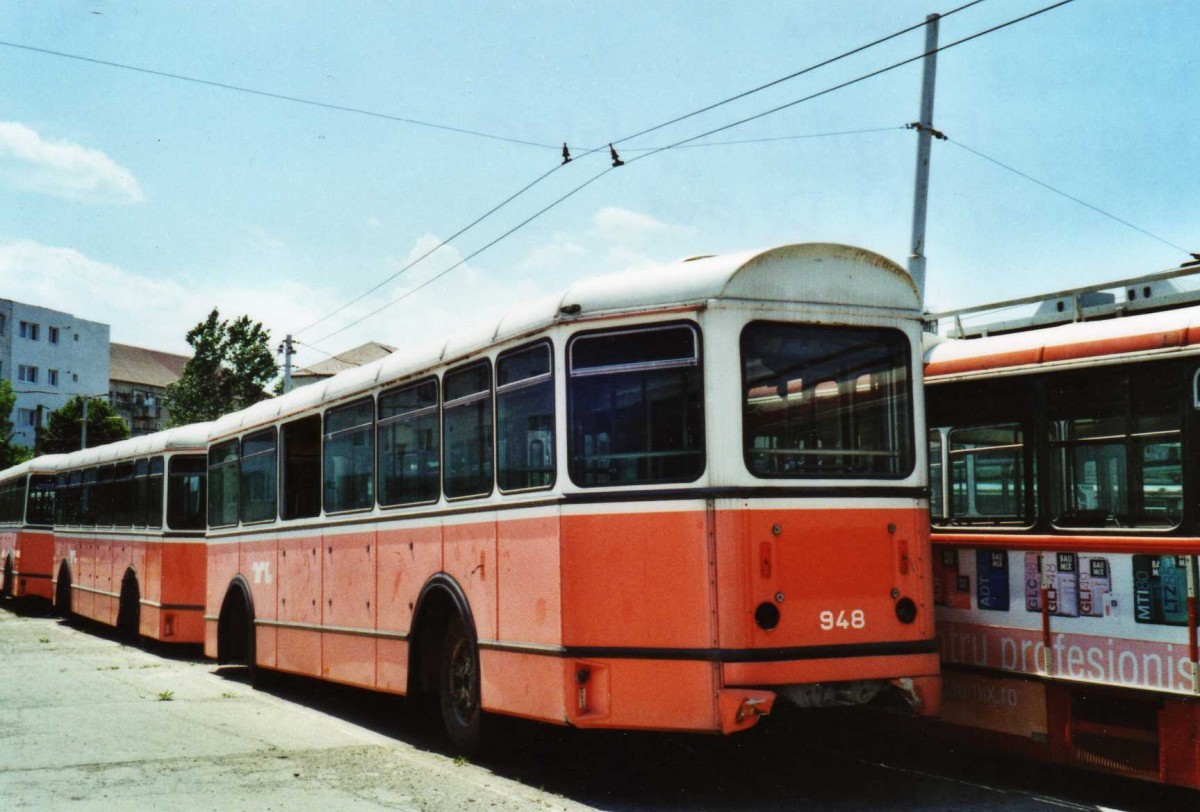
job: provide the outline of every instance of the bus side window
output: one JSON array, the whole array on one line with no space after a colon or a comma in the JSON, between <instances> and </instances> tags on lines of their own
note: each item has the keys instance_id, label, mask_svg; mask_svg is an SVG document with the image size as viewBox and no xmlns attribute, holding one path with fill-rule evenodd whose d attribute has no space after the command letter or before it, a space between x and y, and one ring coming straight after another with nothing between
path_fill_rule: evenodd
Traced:
<instances>
[{"instance_id":1,"label":"bus side window","mask_svg":"<svg viewBox=\"0 0 1200 812\"><path fill-rule=\"evenodd\" d=\"M205 526L206 480L206 467L204 457L196 455L174 456L170 461L166 512L167 526L176 530L203 530ZM156 517L154 526L161 526L163 457L151 458L151 480L157 479L155 510Z\"/></svg>"},{"instance_id":2,"label":"bus side window","mask_svg":"<svg viewBox=\"0 0 1200 812\"><path fill-rule=\"evenodd\" d=\"M241 520L246 523L272 521L276 518L276 502L277 468L276 459L277 443L275 430L272 428L243 437L241 444L240 467L240 492Z\"/></svg>"},{"instance_id":3,"label":"bus side window","mask_svg":"<svg viewBox=\"0 0 1200 812\"><path fill-rule=\"evenodd\" d=\"M323 451L324 493L324 510L328 513L367 509L374 506L374 434L375 402L370 397L326 412Z\"/></svg>"},{"instance_id":4,"label":"bus side window","mask_svg":"<svg viewBox=\"0 0 1200 812\"><path fill-rule=\"evenodd\" d=\"M281 431L282 480L281 484L280 511L282 519L312 518L319 515L321 507L321 416L316 415L284 424Z\"/></svg>"},{"instance_id":5,"label":"bus side window","mask_svg":"<svg viewBox=\"0 0 1200 812\"><path fill-rule=\"evenodd\" d=\"M379 504L386 507L437 502L440 489L440 435L437 379L429 379L380 394L378 402L378 470Z\"/></svg>"},{"instance_id":6,"label":"bus side window","mask_svg":"<svg viewBox=\"0 0 1200 812\"><path fill-rule=\"evenodd\" d=\"M208 527L236 526L238 520L239 482L238 473L238 440L235 438L210 448L208 458Z\"/></svg>"},{"instance_id":7,"label":"bus side window","mask_svg":"<svg viewBox=\"0 0 1200 812\"><path fill-rule=\"evenodd\" d=\"M570 477L579 486L624 485L695 481L705 469L703 390L699 332L693 324L670 324L575 335L569 346L568 404Z\"/></svg>"},{"instance_id":8,"label":"bus side window","mask_svg":"<svg viewBox=\"0 0 1200 812\"><path fill-rule=\"evenodd\" d=\"M448 498L485 496L491 493L493 482L493 455L491 370L488 362L482 361L447 372L443 380L444 391L443 428L445 463L443 491Z\"/></svg>"},{"instance_id":9,"label":"bus side window","mask_svg":"<svg viewBox=\"0 0 1200 812\"><path fill-rule=\"evenodd\" d=\"M498 482L501 490L510 491L552 487L555 478L554 409L554 387L550 344L541 343L500 355L497 364L497 410Z\"/></svg>"}]
</instances>

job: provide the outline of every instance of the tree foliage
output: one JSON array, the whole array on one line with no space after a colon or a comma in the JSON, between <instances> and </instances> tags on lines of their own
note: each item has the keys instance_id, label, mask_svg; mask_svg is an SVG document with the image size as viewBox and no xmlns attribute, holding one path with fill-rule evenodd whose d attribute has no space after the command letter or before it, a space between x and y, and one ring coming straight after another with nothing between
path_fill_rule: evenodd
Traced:
<instances>
[{"instance_id":1,"label":"tree foliage","mask_svg":"<svg viewBox=\"0 0 1200 812\"><path fill-rule=\"evenodd\" d=\"M232 320L221 320L218 309L214 308L205 321L198 324L187 334L187 340L193 349L193 356L187 363L180 381L167 386L164 403L170 412L170 425L175 426L212 420L226 413L244 408L269 396L263 389L276 374L277 368L270 347L270 335L261 324L244 315Z\"/></svg>"},{"instance_id":2,"label":"tree foliage","mask_svg":"<svg viewBox=\"0 0 1200 812\"><path fill-rule=\"evenodd\" d=\"M12 415L16 401L16 395L13 390L11 381L4 379L0 379L0 469L8 468L32 457L32 449L14 443L15 426L12 420Z\"/></svg>"},{"instance_id":3,"label":"tree foliage","mask_svg":"<svg viewBox=\"0 0 1200 812\"><path fill-rule=\"evenodd\" d=\"M84 396L78 394L57 410L50 413L46 425L39 434L40 453L47 454L71 452L82 448L82 433ZM87 447L93 447L129 438L129 431L124 421L105 399L87 398L88 409L87 428Z\"/></svg>"}]
</instances>

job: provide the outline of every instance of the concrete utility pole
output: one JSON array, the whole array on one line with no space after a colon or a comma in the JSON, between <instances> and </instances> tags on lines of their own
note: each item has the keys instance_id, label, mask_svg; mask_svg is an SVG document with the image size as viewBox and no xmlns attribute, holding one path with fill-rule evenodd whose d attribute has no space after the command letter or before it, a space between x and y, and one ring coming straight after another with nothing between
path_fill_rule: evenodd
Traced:
<instances>
[{"instance_id":1,"label":"concrete utility pole","mask_svg":"<svg viewBox=\"0 0 1200 812\"><path fill-rule=\"evenodd\" d=\"M938 46L938 33L940 14L929 14L926 19L926 35L920 117L917 129L918 146L913 211L912 252L908 261L908 270L914 281L923 305L926 272L925 235L931 143L933 135L933 114L936 73L936 50Z\"/></svg>"},{"instance_id":2,"label":"concrete utility pole","mask_svg":"<svg viewBox=\"0 0 1200 812\"><path fill-rule=\"evenodd\" d=\"M288 334L280 345L279 350L284 356L284 382L283 391L285 395L292 390L292 368L291 359L294 352L292 335Z\"/></svg>"}]
</instances>

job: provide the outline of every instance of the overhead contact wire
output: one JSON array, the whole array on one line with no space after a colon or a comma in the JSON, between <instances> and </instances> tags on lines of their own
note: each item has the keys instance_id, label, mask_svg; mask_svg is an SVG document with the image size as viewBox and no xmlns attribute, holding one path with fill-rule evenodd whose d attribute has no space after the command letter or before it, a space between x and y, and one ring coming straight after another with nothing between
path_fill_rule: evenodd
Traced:
<instances>
[{"instance_id":1,"label":"overhead contact wire","mask_svg":"<svg viewBox=\"0 0 1200 812\"><path fill-rule=\"evenodd\" d=\"M652 156L667 150L678 148L692 142L742 125L782 111L884 74L925 58L930 55L945 51L1069 4L1076 0L1062 0L1058 2L1022 16L994 26L947 44L858 77L759 113L713 129L630 159L627 163L632 163Z\"/></svg>"},{"instance_id":2,"label":"overhead contact wire","mask_svg":"<svg viewBox=\"0 0 1200 812\"><path fill-rule=\"evenodd\" d=\"M314 100L301 97L267 91L138 66L121 63L7 41L0 40L0 46L63 58L211 87L282 101L370 117L509 143L555 150L559 147L534 141L510 137L360 108Z\"/></svg>"},{"instance_id":3,"label":"overhead contact wire","mask_svg":"<svg viewBox=\"0 0 1200 812\"><path fill-rule=\"evenodd\" d=\"M1136 231L1158 242L1173 248L1185 254L1191 253L1184 248L1111 213L1066 192L1056 188L1013 167L987 155L952 138L946 137L948 142L958 147L1035 184Z\"/></svg>"},{"instance_id":4,"label":"overhead contact wire","mask_svg":"<svg viewBox=\"0 0 1200 812\"><path fill-rule=\"evenodd\" d=\"M644 159L670 149L675 149L705 137L754 121L878 76L942 51L950 49L1072 3L1076 0L1062 0L1058 2L939 47L804 97L666 146L629 159L619 163L614 150L614 164L519 223L519 224L426 281L373 311L318 339L315 343L323 342L378 314L412 295L506 238L604 176L617 167ZM589 149L585 154L592 154L604 148Z\"/></svg>"}]
</instances>

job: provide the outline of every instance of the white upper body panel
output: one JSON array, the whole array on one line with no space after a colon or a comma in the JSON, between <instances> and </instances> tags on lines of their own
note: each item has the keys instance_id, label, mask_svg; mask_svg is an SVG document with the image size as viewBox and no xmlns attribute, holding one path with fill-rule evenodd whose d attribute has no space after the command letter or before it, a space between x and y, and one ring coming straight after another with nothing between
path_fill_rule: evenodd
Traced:
<instances>
[{"instance_id":1,"label":"white upper body panel","mask_svg":"<svg viewBox=\"0 0 1200 812\"><path fill-rule=\"evenodd\" d=\"M796 303L902 313L917 318L920 313L920 298L908 273L890 260L866 250L838 244L810 243L680 261L666 266L595 277L580 281L561 294L522 304L494 323L484 324L440 341L400 349L391 355L221 418L212 424L208 439L218 441L241 431L380 384L413 376L500 342L553 326L586 318L700 305L716 300Z\"/></svg>"}]
</instances>

